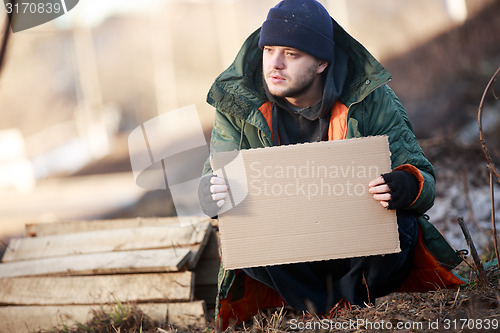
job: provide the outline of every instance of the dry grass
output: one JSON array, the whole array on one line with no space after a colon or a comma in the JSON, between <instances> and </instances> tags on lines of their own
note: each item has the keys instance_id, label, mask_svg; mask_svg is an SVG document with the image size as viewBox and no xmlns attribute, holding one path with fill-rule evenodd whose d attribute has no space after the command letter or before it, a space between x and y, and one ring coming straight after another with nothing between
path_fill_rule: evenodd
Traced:
<instances>
[{"instance_id":1,"label":"dry grass","mask_svg":"<svg viewBox=\"0 0 500 333\"><path fill-rule=\"evenodd\" d=\"M261 311L249 321L228 329L227 333L244 332L252 333L299 332L374 332L389 331L412 332L478 332L496 332L500 327L500 274L496 264L486 265L486 270L490 286L482 287L475 283L476 278L470 266L463 264L461 268L464 275L470 275L470 283L465 287L455 290L440 290L424 293L394 293L377 300L376 304L362 308L354 306L349 310L342 310L335 318L325 319L310 314L295 311L285 308ZM166 324L161 325L152 321L133 305L124 305L117 303L111 313L100 311L94 312L94 318L85 324L48 331L41 331L37 333L90 333L98 332L123 333L127 332L154 333L199 333L215 331L213 320L207 327L197 328L181 328Z\"/></svg>"},{"instance_id":2,"label":"dry grass","mask_svg":"<svg viewBox=\"0 0 500 333\"><path fill-rule=\"evenodd\" d=\"M479 325L483 327L483 331L496 332L500 326L500 290L498 286L498 270L493 267L496 285L488 288L480 288L474 285L458 290L439 290L434 292L420 293L394 293L378 300L376 305L370 305L364 308L356 307L341 312L334 318L324 319L309 315L293 312L285 312L283 308L276 311L261 311L253 320L252 324L241 325L231 328L229 332L332 332L371 332L390 331L413 332L437 332L446 331L459 332L478 331ZM488 322L490 329L484 329Z\"/></svg>"},{"instance_id":3,"label":"dry grass","mask_svg":"<svg viewBox=\"0 0 500 333\"><path fill-rule=\"evenodd\" d=\"M84 324L80 323L70 327L64 326L61 328L55 328L51 330L42 330L37 333L95 333L108 332L112 333L155 332L158 325L133 304L124 304L117 302L111 311L106 311L103 309L93 312L93 318Z\"/></svg>"}]
</instances>

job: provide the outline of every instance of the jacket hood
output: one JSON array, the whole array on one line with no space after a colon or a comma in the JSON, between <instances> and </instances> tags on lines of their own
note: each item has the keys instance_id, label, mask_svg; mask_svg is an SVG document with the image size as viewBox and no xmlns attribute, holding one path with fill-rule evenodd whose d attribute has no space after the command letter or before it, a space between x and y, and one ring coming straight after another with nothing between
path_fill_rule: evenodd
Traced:
<instances>
[{"instance_id":1,"label":"jacket hood","mask_svg":"<svg viewBox=\"0 0 500 333\"><path fill-rule=\"evenodd\" d=\"M262 69L262 51L258 45L260 34L260 27L247 38L237 55L233 63L223 72L217 78L208 92L207 102L222 112L246 120L264 103L268 100L263 86ZM338 99L344 104L349 107L353 104L361 101L371 92L391 79L389 72L357 41L344 30L336 21L332 19L334 32L335 49L339 52L345 51L349 59L347 66L347 74L343 88Z\"/></svg>"}]
</instances>

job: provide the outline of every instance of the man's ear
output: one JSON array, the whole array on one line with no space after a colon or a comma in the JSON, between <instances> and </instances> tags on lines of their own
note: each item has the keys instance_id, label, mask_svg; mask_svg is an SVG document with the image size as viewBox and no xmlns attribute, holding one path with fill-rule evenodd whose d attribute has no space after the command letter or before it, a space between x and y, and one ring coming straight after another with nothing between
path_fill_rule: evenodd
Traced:
<instances>
[{"instance_id":1,"label":"man's ear","mask_svg":"<svg viewBox=\"0 0 500 333\"><path fill-rule=\"evenodd\" d=\"M329 63L328 62L323 60L319 60L317 71L317 74L320 74L324 72L327 67Z\"/></svg>"}]
</instances>

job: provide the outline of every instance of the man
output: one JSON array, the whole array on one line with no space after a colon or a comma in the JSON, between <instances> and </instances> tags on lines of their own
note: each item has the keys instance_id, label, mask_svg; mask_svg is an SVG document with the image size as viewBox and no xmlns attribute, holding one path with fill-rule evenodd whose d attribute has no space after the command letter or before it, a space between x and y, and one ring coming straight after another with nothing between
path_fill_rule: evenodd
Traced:
<instances>
[{"instance_id":1,"label":"man","mask_svg":"<svg viewBox=\"0 0 500 333\"><path fill-rule=\"evenodd\" d=\"M313 0L284 0L271 9L263 26L247 39L232 65L218 77L209 92L207 101L217 109L211 142L211 155L215 152L378 135L388 135L393 172L385 174L370 182L369 191L384 208L396 210L401 249L400 253L387 255L251 268L227 272L221 268L216 312L218 325L224 329L232 321L239 322L247 319L261 308L287 305L297 310L308 310L326 314L340 304L354 304L362 306L397 289L407 280L411 270L415 270L414 257L425 249L417 248L422 214L432 206L435 193L435 177L433 168L418 145L407 116L397 97L387 85L391 78L389 73L355 40L336 23L321 4ZM207 215L215 216L227 196L228 189L223 179L213 176L210 161L206 162L199 189L200 203ZM463 283L445 268L440 277L444 287L453 287ZM415 290L427 283L429 279L420 275L411 284ZM441 245L444 249L448 244L441 238ZM455 265L458 258L454 258L449 266Z\"/></svg>"}]
</instances>

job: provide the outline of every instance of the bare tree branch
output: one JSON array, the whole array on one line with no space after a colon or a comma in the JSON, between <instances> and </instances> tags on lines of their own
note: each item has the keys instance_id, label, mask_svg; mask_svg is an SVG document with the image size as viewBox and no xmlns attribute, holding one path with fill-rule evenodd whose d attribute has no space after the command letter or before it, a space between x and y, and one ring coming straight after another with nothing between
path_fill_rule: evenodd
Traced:
<instances>
[{"instance_id":1,"label":"bare tree branch","mask_svg":"<svg viewBox=\"0 0 500 333\"><path fill-rule=\"evenodd\" d=\"M471 237L468 229L462 217L458 217L458 222L461 228L466 240L470 250L470 252L475 264L479 282L480 285L487 287L489 285L484 268L481 261L479 257L473 241Z\"/></svg>"},{"instance_id":2,"label":"bare tree branch","mask_svg":"<svg viewBox=\"0 0 500 333\"><path fill-rule=\"evenodd\" d=\"M482 127L482 111L484 104L485 99L488 92L492 86L497 76L500 72L500 66L491 78L486 87L483 93L478 110L478 118L479 136L482 148L489 166L491 171L493 172L498 182L500 183L500 174L495 168L492 161L487 149L483 134Z\"/></svg>"}]
</instances>

